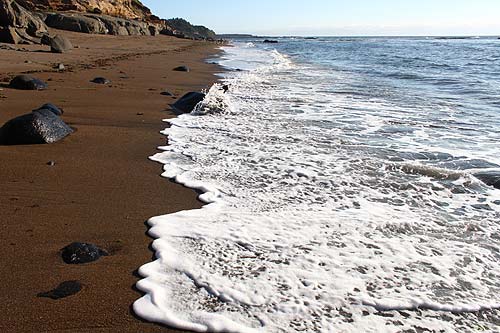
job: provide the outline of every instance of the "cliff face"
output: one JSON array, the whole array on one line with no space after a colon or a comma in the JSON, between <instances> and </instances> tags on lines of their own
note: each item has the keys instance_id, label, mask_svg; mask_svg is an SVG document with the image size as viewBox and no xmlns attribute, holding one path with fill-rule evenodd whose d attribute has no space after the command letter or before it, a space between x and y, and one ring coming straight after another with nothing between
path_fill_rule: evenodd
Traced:
<instances>
[{"instance_id":1,"label":"cliff face","mask_svg":"<svg viewBox=\"0 0 500 333\"><path fill-rule=\"evenodd\" d=\"M42 36L48 34L47 26L52 28L92 34L131 35L153 35L162 34L185 38L207 40L213 40L217 37L214 32L206 27L194 25L182 19L173 19L167 20L161 19L151 13L151 11L138 0L0 0L0 42L15 43L40 43Z\"/></svg>"},{"instance_id":2,"label":"cliff face","mask_svg":"<svg viewBox=\"0 0 500 333\"><path fill-rule=\"evenodd\" d=\"M128 19L136 19L145 21L149 21L152 17L151 11L138 0L17 0L17 2L27 9L41 11L72 11L98 13Z\"/></svg>"}]
</instances>

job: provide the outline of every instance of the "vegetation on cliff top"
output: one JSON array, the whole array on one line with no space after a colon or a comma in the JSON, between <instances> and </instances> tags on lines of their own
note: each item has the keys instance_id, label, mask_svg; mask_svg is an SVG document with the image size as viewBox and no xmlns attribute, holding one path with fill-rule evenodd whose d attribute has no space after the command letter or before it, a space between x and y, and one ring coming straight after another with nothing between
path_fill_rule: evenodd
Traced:
<instances>
[{"instance_id":1,"label":"vegetation on cliff top","mask_svg":"<svg viewBox=\"0 0 500 333\"><path fill-rule=\"evenodd\" d=\"M187 21L181 18L174 18L166 20L168 26L175 30L180 32L187 37L196 39L201 38L205 38L214 39L217 37L215 32L211 30L204 26L198 25L193 25Z\"/></svg>"}]
</instances>

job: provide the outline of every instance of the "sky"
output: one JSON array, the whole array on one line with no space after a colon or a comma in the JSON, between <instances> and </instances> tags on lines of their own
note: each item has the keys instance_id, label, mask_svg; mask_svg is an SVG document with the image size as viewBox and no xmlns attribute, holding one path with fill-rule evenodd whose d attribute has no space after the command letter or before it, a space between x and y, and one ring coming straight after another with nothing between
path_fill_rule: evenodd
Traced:
<instances>
[{"instance_id":1,"label":"sky","mask_svg":"<svg viewBox=\"0 0 500 333\"><path fill-rule=\"evenodd\" d=\"M435 35L439 36L450 35L500 35L500 0L244 0L182 0L178 1L162 0L142 0L154 13L163 18L182 17L194 24L204 25L219 33L245 33L259 35L351 36L368 35L372 36L381 35L391 36L402 35Z\"/></svg>"}]
</instances>

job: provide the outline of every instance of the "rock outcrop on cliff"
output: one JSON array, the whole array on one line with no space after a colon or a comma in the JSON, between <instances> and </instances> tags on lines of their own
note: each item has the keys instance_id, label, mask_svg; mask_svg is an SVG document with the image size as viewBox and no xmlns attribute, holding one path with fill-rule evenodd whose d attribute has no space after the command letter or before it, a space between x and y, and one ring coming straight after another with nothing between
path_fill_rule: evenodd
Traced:
<instances>
[{"instance_id":1,"label":"rock outcrop on cliff","mask_svg":"<svg viewBox=\"0 0 500 333\"><path fill-rule=\"evenodd\" d=\"M58 12L71 11L83 13L89 13L102 14L126 19L150 21L152 15L151 11L139 1L135 0L17 0L17 2L29 10L48 12L46 11L54 11Z\"/></svg>"},{"instance_id":2,"label":"rock outcrop on cliff","mask_svg":"<svg viewBox=\"0 0 500 333\"><path fill-rule=\"evenodd\" d=\"M0 42L19 44L21 43L26 44L40 43L42 36L48 33L47 27L41 18L26 9L13 0L0 0Z\"/></svg>"},{"instance_id":3,"label":"rock outcrop on cliff","mask_svg":"<svg viewBox=\"0 0 500 333\"><path fill-rule=\"evenodd\" d=\"M64 30L94 34L101 34L120 35L124 36L129 35L156 35L165 28L160 24L141 21L118 18L106 15L73 13L52 13L47 15L45 22L49 27Z\"/></svg>"},{"instance_id":4,"label":"rock outcrop on cliff","mask_svg":"<svg viewBox=\"0 0 500 333\"><path fill-rule=\"evenodd\" d=\"M128 35L153 35L162 34L191 39L216 39L216 34L211 30L202 26L195 26L182 19L163 20L152 14L151 11L138 0L0 0L0 42L13 43L40 43L42 37L48 33L47 26L56 29L95 34Z\"/></svg>"}]
</instances>

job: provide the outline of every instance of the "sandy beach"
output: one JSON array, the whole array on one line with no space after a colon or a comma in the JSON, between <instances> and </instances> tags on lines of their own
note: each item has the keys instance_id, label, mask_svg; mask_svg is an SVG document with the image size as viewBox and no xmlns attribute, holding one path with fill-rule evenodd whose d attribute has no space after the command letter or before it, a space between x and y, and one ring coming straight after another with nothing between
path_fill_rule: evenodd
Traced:
<instances>
[{"instance_id":1,"label":"sandy beach","mask_svg":"<svg viewBox=\"0 0 500 333\"><path fill-rule=\"evenodd\" d=\"M2 228L0 246L0 293L2 297L0 304L0 332L174 332L154 324L146 323L135 317L131 311L131 304L142 295L133 286L139 279L135 270L153 259L145 222L149 217L202 206L194 192L160 177L162 166L147 159L167 140L158 132L167 126L161 120L174 116L168 105L176 100L160 93L167 90L179 97L186 92L208 88L215 79L216 66L203 61L217 51L214 44L161 36L99 36L57 31L67 37L78 47L66 54L51 54L45 46L13 46L16 50L0 49L0 124L49 102L64 108L63 120L77 131L58 143L46 145L0 146L0 204ZM94 243L107 250L111 255L86 265L67 265L61 260L60 249L75 241ZM49 83L49 89L42 91L23 91L10 89L6 86L12 76L28 72ZM38 293L54 289L60 282L78 279L83 285L83 290L76 295L58 300L37 297ZM111 85L97 85L89 82L99 75L112 81ZM181 64L192 68L189 73L171 71ZM65 71L53 70L60 63L64 63Z\"/></svg>"}]
</instances>

